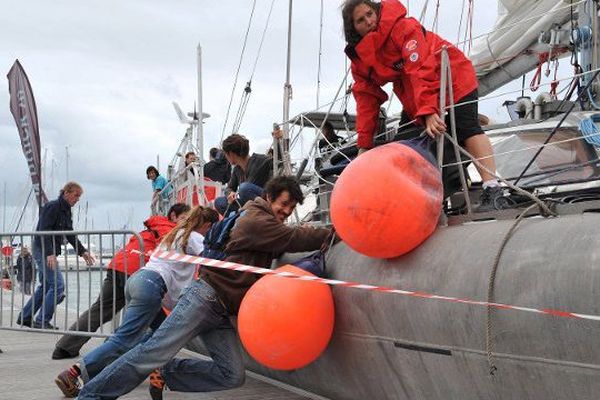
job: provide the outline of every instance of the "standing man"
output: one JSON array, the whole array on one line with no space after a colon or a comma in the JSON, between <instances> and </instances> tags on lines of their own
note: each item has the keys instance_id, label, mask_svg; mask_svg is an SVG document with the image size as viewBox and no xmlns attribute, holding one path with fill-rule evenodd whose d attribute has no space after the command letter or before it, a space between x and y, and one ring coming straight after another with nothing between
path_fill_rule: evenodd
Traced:
<instances>
[{"instance_id":1,"label":"standing man","mask_svg":"<svg viewBox=\"0 0 600 400\"><path fill-rule=\"evenodd\" d=\"M17 324L40 329L57 329L50 322L54 314L56 306L64 300L64 281L59 266L57 257L61 254L64 240L68 241L89 266L94 265L94 259L75 235L51 235L43 236L39 235L34 237L33 250L33 255L38 271L39 285L32 297L23 308L17 319ZM68 182L61 191L59 197L43 206L37 226L36 231L73 231L71 208L79 201L83 191L82 187L76 182ZM33 319L39 309L37 317Z\"/></svg>"},{"instance_id":2,"label":"standing man","mask_svg":"<svg viewBox=\"0 0 600 400\"><path fill-rule=\"evenodd\" d=\"M228 162L234 167L225 192L226 196L216 198L214 203L217 210L220 214L224 215L226 211L233 211L243 207L246 202L254 199L262 194L264 186L271 177L273 170L272 158L265 155L256 153L249 155L249 140L240 134L232 134L225 139L222 144L223 151Z\"/></svg>"},{"instance_id":3,"label":"standing man","mask_svg":"<svg viewBox=\"0 0 600 400\"><path fill-rule=\"evenodd\" d=\"M230 316L237 315L242 298L248 290L259 278L256 274L226 270L204 266L201 270L201 277L188 286L170 315L148 341L141 343L108 366L92 380L85 384L79 395L78 400L103 399L115 399L131 391L150 374L151 380L150 393L152 400L162 400L162 392L166 385L171 391L194 392L209 392L234 388L244 384L245 370L235 328L230 321ZM231 237L226 247L227 261L247 264L269 268L273 259L285 252L311 251L319 249L330 233L330 229L318 229L302 226L290 226L283 224L304 197L298 183L292 176L278 176L266 184L264 198L259 197L244 206L245 214L239 217L231 232ZM196 335L204 341L207 351L213 358L209 360L193 359L171 359Z\"/></svg>"},{"instance_id":4,"label":"standing man","mask_svg":"<svg viewBox=\"0 0 600 400\"><path fill-rule=\"evenodd\" d=\"M95 332L101 325L112 320L115 314L119 312L125 305L125 285L128 278L141 267L140 262L140 244L137 236L133 235L125 247L115 254L107 268L107 274L97 299L87 311L83 312L79 318L68 330L73 331ZM149 255L158 245L164 236L172 230L180 220L184 219L190 208L187 204L177 203L170 208L167 217L161 216L153 216L143 222L146 229L138 233L143 241L144 262L148 261ZM61 359L78 357L81 347L92 338L90 336L64 335L57 343L52 354L52 359Z\"/></svg>"},{"instance_id":5,"label":"standing man","mask_svg":"<svg viewBox=\"0 0 600 400\"><path fill-rule=\"evenodd\" d=\"M31 254L26 246L22 246L20 255L17 260L16 268L16 272L17 280L20 284L21 292L27 295L31 295L31 287L33 279L34 272L33 267L33 260Z\"/></svg>"}]
</instances>

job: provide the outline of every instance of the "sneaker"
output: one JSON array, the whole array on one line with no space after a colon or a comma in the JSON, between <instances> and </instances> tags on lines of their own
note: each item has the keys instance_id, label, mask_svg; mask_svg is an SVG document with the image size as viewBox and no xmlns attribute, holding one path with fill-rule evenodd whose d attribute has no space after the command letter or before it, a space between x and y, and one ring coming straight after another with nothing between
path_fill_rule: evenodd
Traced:
<instances>
[{"instance_id":1,"label":"sneaker","mask_svg":"<svg viewBox=\"0 0 600 400\"><path fill-rule=\"evenodd\" d=\"M475 210L475 212L485 212L502 209L501 203L502 203L501 199L504 197L503 188L499 186L490 186L483 190L480 198L480 202L479 206ZM500 198L500 202L498 201Z\"/></svg>"},{"instance_id":2,"label":"sneaker","mask_svg":"<svg viewBox=\"0 0 600 400\"><path fill-rule=\"evenodd\" d=\"M79 394L81 387L78 370L74 366L69 369L65 370L59 374L55 380L55 383L62 392L66 398L75 398Z\"/></svg>"},{"instance_id":3,"label":"sneaker","mask_svg":"<svg viewBox=\"0 0 600 400\"><path fill-rule=\"evenodd\" d=\"M16 324L20 326L22 326L20 325L30 327L32 326L32 322L31 319L24 319L22 320L20 315L19 315L16 321Z\"/></svg>"},{"instance_id":4,"label":"sneaker","mask_svg":"<svg viewBox=\"0 0 600 400\"><path fill-rule=\"evenodd\" d=\"M42 323L37 321L37 320L35 321L34 321L32 326L31 327L35 329L41 329L58 330L59 328L54 326L48 322L44 322Z\"/></svg>"},{"instance_id":5,"label":"sneaker","mask_svg":"<svg viewBox=\"0 0 600 400\"><path fill-rule=\"evenodd\" d=\"M163 391L165 387L165 382L159 369L155 369L149 376L150 384L149 390L150 394L152 400L163 400Z\"/></svg>"},{"instance_id":6,"label":"sneaker","mask_svg":"<svg viewBox=\"0 0 600 400\"><path fill-rule=\"evenodd\" d=\"M78 357L79 356L79 352L73 353L71 353L66 350L59 347L56 347L53 352L51 358L54 360L66 359Z\"/></svg>"}]
</instances>

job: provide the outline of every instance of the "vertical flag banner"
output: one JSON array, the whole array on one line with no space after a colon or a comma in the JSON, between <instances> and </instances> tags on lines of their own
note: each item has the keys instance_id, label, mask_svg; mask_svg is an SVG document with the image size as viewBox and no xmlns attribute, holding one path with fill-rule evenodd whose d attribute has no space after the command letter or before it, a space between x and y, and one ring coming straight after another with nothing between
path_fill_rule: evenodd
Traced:
<instances>
[{"instance_id":1,"label":"vertical flag banner","mask_svg":"<svg viewBox=\"0 0 600 400\"><path fill-rule=\"evenodd\" d=\"M41 162L41 151L37 111L33 94L29 81L21 64L16 60L9 72L7 76L9 82L10 108L18 129L24 154L27 161L30 174L33 186L39 206L43 206L47 202L47 198L42 187Z\"/></svg>"}]
</instances>

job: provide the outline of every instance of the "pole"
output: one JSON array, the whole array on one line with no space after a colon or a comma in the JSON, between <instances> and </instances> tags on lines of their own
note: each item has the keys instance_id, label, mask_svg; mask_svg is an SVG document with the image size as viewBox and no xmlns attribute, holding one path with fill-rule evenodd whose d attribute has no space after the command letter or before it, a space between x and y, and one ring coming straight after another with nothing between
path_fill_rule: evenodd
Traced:
<instances>
[{"instance_id":1,"label":"pole","mask_svg":"<svg viewBox=\"0 0 600 400\"><path fill-rule=\"evenodd\" d=\"M289 114L290 102L292 94L292 89L290 81L291 59L291 45L293 0L289 0L288 26L287 45L286 74L286 80L284 86L283 118L283 135L282 148L283 154L281 155L285 174L289 174L291 172L288 160L289 160Z\"/></svg>"},{"instance_id":2,"label":"pole","mask_svg":"<svg viewBox=\"0 0 600 400\"><path fill-rule=\"evenodd\" d=\"M204 165L203 133L203 113L202 90L202 77L201 58L202 52L200 43L198 44L197 51L197 71L198 75L197 79L198 91L198 109L197 124L198 122L197 131L196 146L198 150L201 163L199 164Z\"/></svg>"},{"instance_id":3,"label":"pole","mask_svg":"<svg viewBox=\"0 0 600 400\"><path fill-rule=\"evenodd\" d=\"M3 213L3 232L6 232L6 220L7 196L7 184L5 180L4 185L4 194Z\"/></svg>"},{"instance_id":4,"label":"pole","mask_svg":"<svg viewBox=\"0 0 600 400\"><path fill-rule=\"evenodd\" d=\"M65 146L66 156L66 180L68 183L69 179L69 155L68 146L69 145Z\"/></svg>"}]
</instances>

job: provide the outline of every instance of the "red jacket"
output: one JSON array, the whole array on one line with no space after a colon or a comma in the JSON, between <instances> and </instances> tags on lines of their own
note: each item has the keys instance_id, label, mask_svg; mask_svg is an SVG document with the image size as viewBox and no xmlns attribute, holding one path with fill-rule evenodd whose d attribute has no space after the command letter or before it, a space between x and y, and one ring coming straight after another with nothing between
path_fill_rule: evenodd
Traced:
<instances>
[{"instance_id":1,"label":"red jacket","mask_svg":"<svg viewBox=\"0 0 600 400\"><path fill-rule=\"evenodd\" d=\"M416 19L406 17L406 8L397 0L382 0L377 30L366 34L355 47L347 46L346 53L351 60L351 68L354 80L353 92L357 105L357 118L358 148L369 148L373 147L373 136L377 127L377 121L380 107L389 97L380 87L392 81L394 92L402 103L403 109L412 119L416 118L422 123L420 117L439 112L439 96L441 68L441 46L447 45L451 67L453 84L454 100L456 102L477 88L478 84L473 66L461 51L434 33L426 31Z\"/></svg>"},{"instance_id":2,"label":"red jacket","mask_svg":"<svg viewBox=\"0 0 600 400\"><path fill-rule=\"evenodd\" d=\"M177 225L166 217L162 216L153 216L144 222L147 229L139 232L144 244L144 258L146 263L149 258L148 253L154 250L158 245L164 236L172 230ZM132 236L126 246L121 251L117 252L109 264L107 269L113 269L130 275L140 269L140 249L139 242L136 236Z\"/></svg>"}]
</instances>

